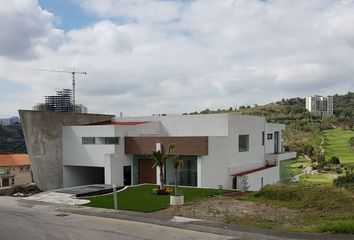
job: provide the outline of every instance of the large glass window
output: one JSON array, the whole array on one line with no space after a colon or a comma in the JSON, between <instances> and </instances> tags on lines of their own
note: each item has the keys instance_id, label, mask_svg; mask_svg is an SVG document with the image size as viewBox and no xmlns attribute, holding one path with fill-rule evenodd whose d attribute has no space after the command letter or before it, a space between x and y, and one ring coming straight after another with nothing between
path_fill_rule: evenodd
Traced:
<instances>
[{"instance_id":1,"label":"large glass window","mask_svg":"<svg viewBox=\"0 0 354 240\"><path fill-rule=\"evenodd\" d=\"M239 152L242 152L249 151L249 135L239 135Z\"/></svg>"},{"instance_id":2,"label":"large glass window","mask_svg":"<svg viewBox=\"0 0 354 240\"><path fill-rule=\"evenodd\" d=\"M82 137L82 144L111 144L115 145L119 144L119 137Z\"/></svg>"},{"instance_id":3,"label":"large glass window","mask_svg":"<svg viewBox=\"0 0 354 240\"><path fill-rule=\"evenodd\" d=\"M197 156L181 156L181 158L183 162L183 166L179 169L177 173L177 177L179 185L186 186L197 186ZM166 164L166 183L169 185L173 185L175 182L175 170L173 167L173 163L172 159L169 159Z\"/></svg>"}]
</instances>

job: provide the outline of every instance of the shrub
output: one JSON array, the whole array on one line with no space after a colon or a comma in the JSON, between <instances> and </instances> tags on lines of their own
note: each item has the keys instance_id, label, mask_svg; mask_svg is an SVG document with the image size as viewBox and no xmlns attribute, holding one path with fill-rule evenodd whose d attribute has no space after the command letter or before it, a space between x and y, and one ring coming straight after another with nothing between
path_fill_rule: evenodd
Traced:
<instances>
[{"instance_id":1,"label":"shrub","mask_svg":"<svg viewBox=\"0 0 354 240\"><path fill-rule=\"evenodd\" d=\"M332 169L328 166L326 166L322 169L325 171L330 171Z\"/></svg>"},{"instance_id":2,"label":"shrub","mask_svg":"<svg viewBox=\"0 0 354 240\"><path fill-rule=\"evenodd\" d=\"M162 190L161 190L158 188L154 188L152 189L152 193L158 195L169 195L173 192L173 188L169 187L166 187Z\"/></svg>"},{"instance_id":3,"label":"shrub","mask_svg":"<svg viewBox=\"0 0 354 240\"><path fill-rule=\"evenodd\" d=\"M332 156L330 159L330 163L333 164L338 165L336 164L340 164L340 161L338 157L336 156Z\"/></svg>"},{"instance_id":4,"label":"shrub","mask_svg":"<svg viewBox=\"0 0 354 240\"><path fill-rule=\"evenodd\" d=\"M346 220L348 221L341 221L337 220L337 221L326 222L319 225L317 229L318 232L322 232L322 233L326 232L333 233L338 233L347 234L354 233L354 221Z\"/></svg>"},{"instance_id":5,"label":"shrub","mask_svg":"<svg viewBox=\"0 0 354 240\"><path fill-rule=\"evenodd\" d=\"M339 187L350 188L354 188L354 173L351 173L344 176L339 176L336 180L335 178L333 182L334 186Z\"/></svg>"},{"instance_id":6,"label":"shrub","mask_svg":"<svg viewBox=\"0 0 354 240\"><path fill-rule=\"evenodd\" d=\"M341 174L343 172L341 168L336 168L336 172L337 174Z\"/></svg>"},{"instance_id":7,"label":"shrub","mask_svg":"<svg viewBox=\"0 0 354 240\"><path fill-rule=\"evenodd\" d=\"M349 138L348 143L352 149L353 147L354 149L354 137L350 137L352 138Z\"/></svg>"}]
</instances>

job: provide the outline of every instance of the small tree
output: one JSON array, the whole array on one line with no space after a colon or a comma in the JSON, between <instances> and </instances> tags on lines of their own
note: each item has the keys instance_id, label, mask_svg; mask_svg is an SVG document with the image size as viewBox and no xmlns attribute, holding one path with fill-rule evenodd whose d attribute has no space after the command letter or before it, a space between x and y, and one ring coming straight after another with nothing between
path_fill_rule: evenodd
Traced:
<instances>
[{"instance_id":1,"label":"small tree","mask_svg":"<svg viewBox=\"0 0 354 240\"><path fill-rule=\"evenodd\" d=\"M242 175L240 182L239 181L240 185L240 188L241 192L245 192L249 190L250 185L248 183L248 177L249 176L245 175L243 177Z\"/></svg>"},{"instance_id":2,"label":"small tree","mask_svg":"<svg viewBox=\"0 0 354 240\"><path fill-rule=\"evenodd\" d=\"M166 163L166 161L169 157L172 150L173 150L175 146L174 144L170 144L169 143L167 152L161 151L156 151L152 152L152 157L154 161L154 164L152 168L154 168L159 167L160 171L160 190L163 190L164 188L164 167Z\"/></svg>"},{"instance_id":3,"label":"small tree","mask_svg":"<svg viewBox=\"0 0 354 240\"><path fill-rule=\"evenodd\" d=\"M175 170L175 182L174 195L177 196L179 195L178 186L178 169L180 169L183 165L183 161L179 156L175 156L177 157L174 157L173 162L173 166Z\"/></svg>"}]
</instances>

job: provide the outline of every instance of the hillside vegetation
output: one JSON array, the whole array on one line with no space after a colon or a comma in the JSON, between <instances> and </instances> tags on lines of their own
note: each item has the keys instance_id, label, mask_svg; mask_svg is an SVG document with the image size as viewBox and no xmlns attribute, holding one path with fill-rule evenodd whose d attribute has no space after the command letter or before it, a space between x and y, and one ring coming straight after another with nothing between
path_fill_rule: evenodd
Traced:
<instances>
[{"instance_id":1,"label":"hillside vegetation","mask_svg":"<svg viewBox=\"0 0 354 240\"><path fill-rule=\"evenodd\" d=\"M289 218L285 221L268 221L268 227L275 229L289 231L321 232L342 233L354 233L354 196L353 192L331 186L320 185L282 184L276 185L267 185L257 192L242 198L243 199L267 204L273 206L283 207L298 211L294 218ZM259 219L250 219L250 223L256 224Z\"/></svg>"},{"instance_id":2,"label":"hillside vegetation","mask_svg":"<svg viewBox=\"0 0 354 240\"><path fill-rule=\"evenodd\" d=\"M341 95L337 94L333 96L334 106L334 116L321 118L308 112L305 107L305 98L299 98L283 99L280 101L260 106L241 106L237 109L230 108L226 109L211 110L207 109L200 112L188 113L191 114L226 113L262 116L266 118L269 122L283 123L287 125L284 135L284 149L291 151L297 151L299 155L307 155L316 158L322 158L320 145L325 134L324 130L329 130L335 127L340 127L347 130L353 130L354 122L354 93L348 92L347 94ZM334 132L334 135L338 134L341 135L341 132ZM354 156L354 152L346 152L348 153ZM353 148L354 150L354 138L353 141Z\"/></svg>"},{"instance_id":3,"label":"hillside vegetation","mask_svg":"<svg viewBox=\"0 0 354 240\"><path fill-rule=\"evenodd\" d=\"M25 143L23 133L21 126L15 125L17 126L1 126L0 124L0 153L25 153L27 152Z\"/></svg>"}]
</instances>

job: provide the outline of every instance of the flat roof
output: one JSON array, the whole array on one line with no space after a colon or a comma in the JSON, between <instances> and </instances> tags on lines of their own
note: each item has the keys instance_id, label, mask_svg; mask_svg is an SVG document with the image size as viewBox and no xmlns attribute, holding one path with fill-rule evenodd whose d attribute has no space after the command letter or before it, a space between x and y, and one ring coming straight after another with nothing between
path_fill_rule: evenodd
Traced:
<instances>
[{"instance_id":1,"label":"flat roof","mask_svg":"<svg viewBox=\"0 0 354 240\"><path fill-rule=\"evenodd\" d=\"M86 125L120 125L131 126L143 124L147 123L149 121L102 121L104 122L100 122L88 124Z\"/></svg>"}]
</instances>

